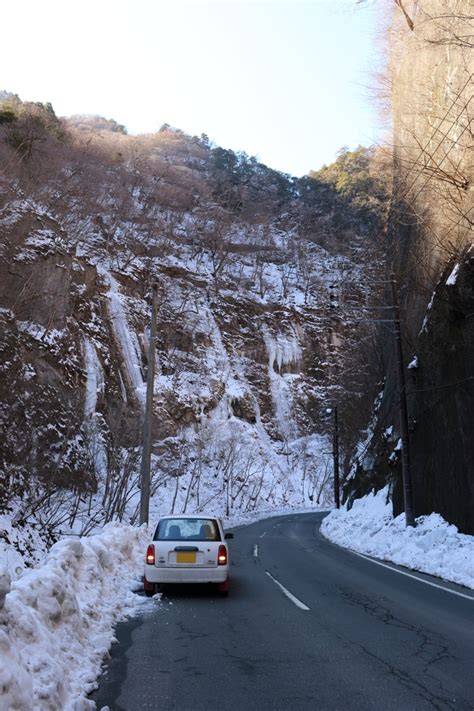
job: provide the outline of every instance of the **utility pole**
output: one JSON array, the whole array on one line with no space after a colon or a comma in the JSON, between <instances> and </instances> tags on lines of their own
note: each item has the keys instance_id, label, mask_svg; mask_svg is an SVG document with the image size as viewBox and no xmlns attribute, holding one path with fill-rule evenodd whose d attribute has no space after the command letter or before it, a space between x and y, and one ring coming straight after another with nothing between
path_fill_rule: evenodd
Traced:
<instances>
[{"instance_id":1,"label":"utility pole","mask_svg":"<svg viewBox=\"0 0 474 711\"><path fill-rule=\"evenodd\" d=\"M153 283L153 298L148 357L146 401L144 419L144 428L140 480L140 526L144 523L148 523L149 515L150 481L151 446L152 426L153 396L154 386L155 364L156 338L156 328L158 305L158 299L157 284Z\"/></svg>"},{"instance_id":2,"label":"utility pole","mask_svg":"<svg viewBox=\"0 0 474 711\"><path fill-rule=\"evenodd\" d=\"M334 499L337 510L340 508L339 479L339 436L338 413L337 404L334 408L334 420L333 443L333 460L334 482Z\"/></svg>"},{"instance_id":3,"label":"utility pole","mask_svg":"<svg viewBox=\"0 0 474 711\"><path fill-rule=\"evenodd\" d=\"M409 441L408 410L407 403L404 364L401 331L401 324L400 309L398 300L397 285L395 274L391 273L391 280L392 299L393 309L393 322L395 341L395 352L396 358L399 399L400 430L402 443L402 471L406 526L416 526L415 521L412 486Z\"/></svg>"}]
</instances>

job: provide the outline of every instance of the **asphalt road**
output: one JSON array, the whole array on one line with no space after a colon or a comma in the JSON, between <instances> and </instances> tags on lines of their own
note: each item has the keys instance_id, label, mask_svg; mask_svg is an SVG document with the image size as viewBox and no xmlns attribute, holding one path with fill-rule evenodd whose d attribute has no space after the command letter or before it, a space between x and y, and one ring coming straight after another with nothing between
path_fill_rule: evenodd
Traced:
<instances>
[{"instance_id":1,"label":"asphalt road","mask_svg":"<svg viewBox=\"0 0 474 711\"><path fill-rule=\"evenodd\" d=\"M313 711L369 711L474 710L474 594L451 584L446 590L426 584L423 580L444 586L439 580L424 576L414 579L328 543L318 532L323 515L317 513L273 518L235 530L235 539L231 541L232 571L231 593L227 599L199 587L168 590L153 610L119 625L111 658L93 698L99 709L106 705L113 711L205 711L215 708L225 711ZM466 598L449 591L465 593Z\"/></svg>"}]
</instances>

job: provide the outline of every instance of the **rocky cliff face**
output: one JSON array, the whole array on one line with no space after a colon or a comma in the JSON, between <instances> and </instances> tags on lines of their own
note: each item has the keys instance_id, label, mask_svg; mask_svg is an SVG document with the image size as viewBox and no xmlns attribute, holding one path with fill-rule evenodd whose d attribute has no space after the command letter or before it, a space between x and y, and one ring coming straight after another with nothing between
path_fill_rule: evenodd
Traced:
<instances>
[{"instance_id":1,"label":"rocky cliff face","mask_svg":"<svg viewBox=\"0 0 474 711\"><path fill-rule=\"evenodd\" d=\"M2 512L54 536L62 526L84 531L115 517L137 521L138 481L145 397L151 288L156 281L159 292L157 367L154 390L151 512L211 510L227 514L293 503L305 505L330 503L332 486L330 424L325 412L342 393L340 374L348 368L363 330L346 320L339 304L341 280L360 286L377 265L360 261L360 250L375 230L374 214L351 208L329 186L314 179L302 186L255 163L246 178L222 168L222 156L204 142L169 130L140 144L130 137L75 131L66 144L47 138L48 163L22 160L2 182L0 316L2 327L1 421L4 434L0 486ZM331 238L337 220L341 230Z\"/></svg>"},{"instance_id":2,"label":"rocky cliff face","mask_svg":"<svg viewBox=\"0 0 474 711\"><path fill-rule=\"evenodd\" d=\"M419 338L417 367L412 369L412 416L414 423L413 442L413 466L416 477L415 506L421 515L439 511L447 521L453 522L464 532L474 533L473 511L474 495L474 480L472 468L474 457L473 417L474 411L474 322L474 250L469 246L456 262L442 273L423 323Z\"/></svg>"},{"instance_id":3,"label":"rocky cliff face","mask_svg":"<svg viewBox=\"0 0 474 711\"><path fill-rule=\"evenodd\" d=\"M408 19L397 11L392 27L391 43L394 129L394 188L388 232L388 246L400 286L410 426L415 515L437 511L466 533L474 533L474 483L472 469L473 444L472 423L474 416L472 310L473 179L472 93L474 69L472 53L472 15L467 1L453 0L449 2L403 2ZM367 441L355 459L345 494L350 498L392 482L395 513L404 510L401 483L398 400L393 358L393 346L390 340L384 354L385 379Z\"/></svg>"}]
</instances>

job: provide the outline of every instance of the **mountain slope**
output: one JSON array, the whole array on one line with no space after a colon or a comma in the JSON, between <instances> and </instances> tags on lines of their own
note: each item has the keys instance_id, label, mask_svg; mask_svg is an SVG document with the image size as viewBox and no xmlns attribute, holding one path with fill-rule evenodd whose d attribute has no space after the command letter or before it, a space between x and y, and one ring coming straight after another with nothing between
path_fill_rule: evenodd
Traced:
<instances>
[{"instance_id":1,"label":"mountain slope","mask_svg":"<svg viewBox=\"0 0 474 711\"><path fill-rule=\"evenodd\" d=\"M375 239L383 210L383 195L363 200L356 184L337 189L335 176L315 175L299 181L274 171L246 156L210 146L205 137L199 139L167 127L157 134L137 138L83 124L78 128L56 120L51 109L12 103L15 120L3 125L3 150L10 168L1 181L2 277L0 292L3 341L2 422L6 436L2 454L2 509L18 524L36 525L51 536L71 527L82 532L113 518L137 521L138 485L152 283L159 289L158 341L153 420L152 516L159 511L211 509L222 514L290 503L327 505L331 499L331 424L326 412L343 393L343 372L365 355L354 346L368 334L341 310L341 280L367 293L366 279L377 271L377 261L361 259L366 244ZM363 424L374 383L363 372L353 382L353 399ZM41 138L41 152L35 139L27 156L11 145L11 126L31 139L31 114ZM352 166L350 153L336 167L337 178ZM361 159L369 167L372 156L361 149L356 156L359 176ZM359 430L347 427L348 441Z\"/></svg>"}]
</instances>

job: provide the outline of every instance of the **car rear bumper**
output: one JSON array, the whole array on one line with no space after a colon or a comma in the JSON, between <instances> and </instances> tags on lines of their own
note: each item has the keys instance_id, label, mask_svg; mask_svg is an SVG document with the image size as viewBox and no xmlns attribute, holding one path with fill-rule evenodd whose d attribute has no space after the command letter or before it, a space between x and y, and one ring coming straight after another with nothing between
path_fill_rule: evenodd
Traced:
<instances>
[{"instance_id":1,"label":"car rear bumper","mask_svg":"<svg viewBox=\"0 0 474 711\"><path fill-rule=\"evenodd\" d=\"M229 570L228 566L221 566L213 568L186 567L174 568L158 567L145 565L145 579L151 583L191 583L195 584L202 583L221 583L226 581L229 574Z\"/></svg>"}]
</instances>

